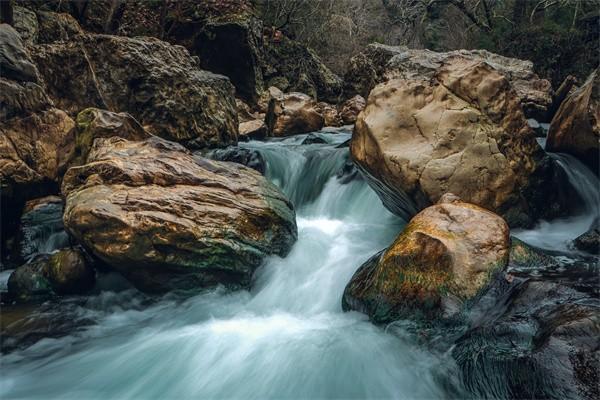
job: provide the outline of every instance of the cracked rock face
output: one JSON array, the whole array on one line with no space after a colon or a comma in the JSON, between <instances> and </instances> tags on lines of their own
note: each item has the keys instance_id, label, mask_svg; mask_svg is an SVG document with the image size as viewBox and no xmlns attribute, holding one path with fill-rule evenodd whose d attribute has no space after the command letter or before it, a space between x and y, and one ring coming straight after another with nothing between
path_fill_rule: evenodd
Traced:
<instances>
[{"instance_id":1,"label":"cracked rock face","mask_svg":"<svg viewBox=\"0 0 600 400\"><path fill-rule=\"evenodd\" d=\"M533 62L506 57L483 50L459 50L447 52L436 52L425 49L412 49L402 46L390 46L379 44L369 44L365 50L351 59L349 67L345 77L347 92L360 94L367 97L369 93L377 84L394 79L429 79L435 76L437 70L450 60L460 58L464 61L485 62L508 80L515 91L517 97L527 117L545 120L552 102L552 89L549 81L538 77L533 70Z\"/></svg>"},{"instance_id":2,"label":"cracked rock face","mask_svg":"<svg viewBox=\"0 0 600 400\"><path fill-rule=\"evenodd\" d=\"M106 35L81 34L71 37L69 41L36 46L32 55L36 63L43 67L40 71L48 87L48 93L58 107L74 115L85 108L96 107L115 112L129 112L151 133L193 148L219 146L235 143L237 138L238 121L232 85L226 77L201 70L186 49L149 37L130 38Z\"/></svg>"},{"instance_id":3,"label":"cracked rock face","mask_svg":"<svg viewBox=\"0 0 600 400\"><path fill-rule=\"evenodd\" d=\"M438 69L435 80L393 80L378 86L372 91L365 109L358 117L351 143L352 156L389 209L400 215L412 214L416 211L438 201L444 193L452 192L467 202L476 204L504 216L512 225L527 224L535 217L530 194L537 191L539 171L543 154L526 122L518 98L505 77L485 63L457 58ZM415 203L416 209L397 199L407 196Z\"/></svg>"},{"instance_id":4,"label":"cracked rock face","mask_svg":"<svg viewBox=\"0 0 600 400\"><path fill-rule=\"evenodd\" d=\"M193 155L180 145L155 137L135 142L116 137L96 139L87 159L87 164L69 169L63 180L62 191L66 198L64 221L67 231L92 253L125 276L141 290L159 292L173 289L190 290L221 284L233 287L248 286L252 275L265 256L271 254L286 255L297 236L294 210L291 204L278 189L267 181L256 171L238 164L213 161Z\"/></svg>"},{"instance_id":5,"label":"cracked rock face","mask_svg":"<svg viewBox=\"0 0 600 400\"><path fill-rule=\"evenodd\" d=\"M343 297L344 308L364 312L377 322L388 322L418 312L427 317L439 316L443 312L454 312L446 304L464 301L473 297L488 283L493 272L503 268L507 265L510 242L508 225L502 218L480 207L463 202L454 195L446 194L438 204L427 208L414 217L390 247L365 263L355 274L346 288Z\"/></svg>"}]
</instances>

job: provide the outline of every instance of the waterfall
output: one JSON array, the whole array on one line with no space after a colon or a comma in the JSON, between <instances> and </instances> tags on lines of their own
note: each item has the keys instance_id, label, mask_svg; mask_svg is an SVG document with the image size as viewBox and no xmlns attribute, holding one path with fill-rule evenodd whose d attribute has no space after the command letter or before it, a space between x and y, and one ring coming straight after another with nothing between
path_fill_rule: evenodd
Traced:
<instances>
[{"instance_id":1,"label":"waterfall","mask_svg":"<svg viewBox=\"0 0 600 400\"><path fill-rule=\"evenodd\" d=\"M519 230L512 233L517 237L530 244L541 248L569 253L574 251L570 245L573 239L586 232L596 217L600 216L600 181L596 175L582 163L571 155L559 153L548 153L564 171L570 184L583 202L579 205L577 214L575 215L550 221L540 221L534 229L526 230Z\"/></svg>"},{"instance_id":2,"label":"waterfall","mask_svg":"<svg viewBox=\"0 0 600 400\"><path fill-rule=\"evenodd\" d=\"M216 398L448 398L448 387L458 387L459 374L449 361L420 347L407 335L393 335L369 323L363 314L341 312L341 298L344 287L360 264L390 243L406 223L385 210L376 195L362 179L345 180L337 178L348 158L348 149L339 145L351 136L347 133L319 134L329 143L301 145L304 135L286 139L241 144L261 153L266 161L266 176L286 193L295 205L299 232L298 240L287 258L271 257L256 272L252 290L230 293L218 288L185 300L168 295L149 306L139 308L131 298L139 295L128 291L117 293L104 292L88 298L76 311L78 316L93 320L96 324L67 337L41 341L28 349L4 355L0 385L1 398Z\"/></svg>"}]
</instances>

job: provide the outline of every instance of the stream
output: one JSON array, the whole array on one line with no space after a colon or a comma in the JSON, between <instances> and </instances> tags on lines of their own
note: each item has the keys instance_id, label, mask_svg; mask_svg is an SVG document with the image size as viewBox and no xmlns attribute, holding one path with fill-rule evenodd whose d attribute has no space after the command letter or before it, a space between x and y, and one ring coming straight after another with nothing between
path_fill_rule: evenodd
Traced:
<instances>
[{"instance_id":1,"label":"stream","mask_svg":"<svg viewBox=\"0 0 600 400\"><path fill-rule=\"evenodd\" d=\"M288 257L269 257L256 273L251 291L230 292L217 288L186 299L171 295L151 299L130 287L117 291L98 288L95 295L74 299L68 308L73 319L87 321L66 336L43 339L28 347L4 354L1 361L0 398L122 399L179 398L395 398L402 399L465 398L460 373L449 354L426 349L408 333L396 328L393 333L371 324L363 314L341 312L341 297L345 286L358 267L371 256L391 243L407 222L387 212L376 195L359 176L344 180L340 173L348 159L348 148L341 145L351 137L349 131L317 134L328 143L302 144L306 134L279 140L243 143L241 147L260 152L266 162L266 177L280 187L293 202L297 211L298 239ZM559 221L543 222L533 230L515 232L520 239L540 247L571 251L566 244L588 228L599 203L597 177L559 155L572 183L579 182L589 195L581 215Z\"/></svg>"}]
</instances>

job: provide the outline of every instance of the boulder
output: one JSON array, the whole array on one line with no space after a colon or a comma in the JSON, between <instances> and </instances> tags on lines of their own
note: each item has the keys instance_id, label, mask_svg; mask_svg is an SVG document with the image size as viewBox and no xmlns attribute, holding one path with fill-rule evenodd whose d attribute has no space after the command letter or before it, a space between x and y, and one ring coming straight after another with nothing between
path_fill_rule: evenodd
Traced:
<instances>
[{"instance_id":1,"label":"boulder","mask_svg":"<svg viewBox=\"0 0 600 400\"><path fill-rule=\"evenodd\" d=\"M343 310L355 310L365 313L375 322L382 323L408 316L431 318L451 315L457 311L457 305L472 298L486 286L494 272L501 270L507 265L510 242L508 225L502 218L478 206L460 201L457 197L447 193L439 203L422 211L413 218L390 247L373 257L360 267L347 286L343 295Z\"/></svg>"},{"instance_id":2,"label":"boulder","mask_svg":"<svg viewBox=\"0 0 600 400\"><path fill-rule=\"evenodd\" d=\"M38 21L36 13L25 7L15 6L13 10L14 28L19 34L21 38L26 44L30 45L38 41Z\"/></svg>"},{"instance_id":3,"label":"boulder","mask_svg":"<svg viewBox=\"0 0 600 400\"><path fill-rule=\"evenodd\" d=\"M320 130L324 125L324 119L318 108L317 103L308 95L301 93L290 93L275 99L274 107L267 112L266 121L272 121L271 132L271 136L288 136L298 134L311 132Z\"/></svg>"},{"instance_id":4,"label":"boulder","mask_svg":"<svg viewBox=\"0 0 600 400\"><path fill-rule=\"evenodd\" d=\"M263 139L267 137L268 131L267 127L264 121L258 119L240 123L238 128L240 141L257 140Z\"/></svg>"},{"instance_id":5,"label":"boulder","mask_svg":"<svg viewBox=\"0 0 600 400\"><path fill-rule=\"evenodd\" d=\"M342 117L335 106L325 102L318 102L317 105L319 112L323 115L324 121L324 126L329 127L338 127L343 125Z\"/></svg>"},{"instance_id":6,"label":"boulder","mask_svg":"<svg viewBox=\"0 0 600 400\"><path fill-rule=\"evenodd\" d=\"M600 393L598 389L600 353L598 342L600 331L600 304L597 294L599 282L598 265L581 265L577 262L569 264L566 268L550 256L539 253L526 259L535 262L527 267L514 268L512 251L507 275L498 275L479 298L471 304L466 320L466 329L452 344L451 354L462 373L464 386L474 398L573 398L590 399L597 398ZM535 249L529 249L528 254L536 253Z\"/></svg>"},{"instance_id":7,"label":"boulder","mask_svg":"<svg viewBox=\"0 0 600 400\"><path fill-rule=\"evenodd\" d=\"M358 115L366 106L366 101L361 95L356 95L344 103L341 108L340 115L344 125L349 125L355 123Z\"/></svg>"},{"instance_id":8,"label":"boulder","mask_svg":"<svg viewBox=\"0 0 600 400\"><path fill-rule=\"evenodd\" d=\"M291 83L289 87L283 89L292 92L299 92L306 93L314 98L331 103L337 103L343 88L343 80L325 66L316 53L302 44L283 36L277 41L270 38L264 42L263 69L263 78L270 86L275 84L276 80L281 81L283 77L287 83Z\"/></svg>"},{"instance_id":9,"label":"boulder","mask_svg":"<svg viewBox=\"0 0 600 400\"><path fill-rule=\"evenodd\" d=\"M93 108L89 108L84 110L77 115L76 122L77 128L75 136L75 159L71 162L74 164L81 164L85 163L87 155L91 148L94 140L98 138L107 138L115 136L134 141L141 140L151 137L152 135L145 131L137 120L127 113L116 113L105 110Z\"/></svg>"},{"instance_id":10,"label":"boulder","mask_svg":"<svg viewBox=\"0 0 600 400\"><path fill-rule=\"evenodd\" d=\"M586 232L579 236L574 240L574 246L578 249L593 254L599 255L600 251L600 217L596 217L590 227Z\"/></svg>"},{"instance_id":11,"label":"boulder","mask_svg":"<svg viewBox=\"0 0 600 400\"><path fill-rule=\"evenodd\" d=\"M35 300L41 300L58 295L81 294L87 292L93 287L95 280L95 273L83 252L78 249L63 249L51 255L45 255L37 257L33 261L18 268L10 275L8 282L8 294L15 300L23 302Z\"/></svg>"},{"instance_id":12,"label":"boulder","mask_svg":"<svg viewBox=\"0 0 600 400\"><path fill-rule=\"evenodd\" d=\"M248 287L253 273L266 255L275 254L285 256L297 237L295 215L291 204L276 187L264 179L258 172L238 164L213 161L193 155L180 145L155 137L137 142L113 137L106 139L96 139L85 165L69 169L64 177L62 191L66 199L64 221L67 231L93 254L126 277L139 288L146 291L161 292L173 289L190 290L221 284L231 287Z\"/></svg>"},{"instance_id":13,"label":"boulder","mask_svg":"<svg viewBox=\"0 0 600 400\"><path fill-rule=\"evenodd\" d=\"M525 113L529 117L544 121L549 118L548 112L552 105L553 97L553 92L549 81L538 77L535 73L531 62L502 56L483 50L459 50L447 52L436 52L425 49L412 49L402 46L389 46L375 43L367 46L365 50L351 59L345 77L345 90L347 95L359 94L366 98L374 87L378 84L393 79L429 79L435 76L438 70L445 64L457 58L467 61L484 62L506 78L510 82Z\"/></svg>"},{"instance_id":14,"label":"boulder","mask_svg":"<svg viewBox=\"0 0 600 400\"><path fill-rule=\"evenodd\" d=\"M31 198L29 191L33 195L43 191L41 186L54 184L56 188L60 178L73 154L74 145L73 140L75 122L63 111L54 108L22 118L14 118L0 125L0 179L2 183L2 196L18 196L24 199Z\"/></svg>"},{"instance_id":15,"label":"boulder","mask_svg":"<svg viewBox=\"0 0 600 400\"><path fill-rule=\"evenodd\" d=\"M69 14L65 13L59 13L39 10L41 11L37 11L37 18L39 25L39 31L37 41L40 44L47 44L62 41L67 41L84 32L83 31L76 20Z\"/></svg>"},{"instance_id":16,"label":"boulder","mask_svg":"<svg viewBox=\"0 0 600 400\"><path fill-rule=\"evenodd\" d=\"M52 105L43 88L40 79L39 72L29 56L19 35L10 25L0 23L0 69L1 73L0 80L0 121L5 121L16 116L24 116L30 113L46 109Z\"/></svg>"},{"instance_id":17,"label":"boulder","mask_svg":"<svg viewBox=\"0 0 600 400\"><path fill-rule=\"evenodd\" d=\"M266 161L260 152L256 150L235 146L230 146L224 149L217 149L210 152L209 157L214 160L221 161L226 161L238 163L244 165L257 171L262 174L264 174L266 169Z\"/></svg>"},{"instance_id":18,"label":"boulder","mask_svg":"<svg viewBox=\"0 0 600 400\"><path fill-rule=\"evenodd\" d=\"M250 102L256 102L263 89L262 69L260 63L261 59L262 39L262 22L251 14L232 18L223 17L209 20L194 40L194 44L191 50L193 54L197 54L200 58L202 67L207 70L227 76L235 87L237 95Z\"/></svg>"},{"instance_id":19,"label":"boulder","mask_svg":"<svg viewBox=\"0 0 600 400\"><path fill-rule=\"evenodd\" d=\"M546 147L548 151L569 153L578 158L597 174L600 174L600 73L596 69L588 78L584 84L566 98L561 105L558 111L552 120L546 142Z\"/></svg>"},{"instance_id":20,"label":"boulder","mask_svg":"<svg viewBox=\"0 0 600 400\"><path fill-rule=\"evenodd\" d=\"M523 114L519 101L508 80L487 63L456 58L439 69L434 80L412 79L392 80L378 86L371 93L366 107L357 119L351 143L352 156L384 203L391 211L403 216L414 214L415 207L406 200L407 195L421 209L437 201L445 192L453 192L467 202L479 205L503 216L511 226L531 225L537 218L561 211L561 197L548 181L556 168L539 146Z\"/></svg>"},{"instance_id":21,"label":"boulder","mask_svg":"<svg viewBox=\"0 0 600 400\"><path fill-rule=\"evenodd\" d=\"M96 107L113 111L129 112L151 133L193 147L206 147L227 145L236 142L238 125L233 87L226 77L201 70L186 49L149 37L130 38L106 35L83 34L73 37L70 41L36 46L34 56L36 63L44 66L42 73L48 87L48 92L60 108L74 114L88 107Z\"/></svg>"}]
</instances>

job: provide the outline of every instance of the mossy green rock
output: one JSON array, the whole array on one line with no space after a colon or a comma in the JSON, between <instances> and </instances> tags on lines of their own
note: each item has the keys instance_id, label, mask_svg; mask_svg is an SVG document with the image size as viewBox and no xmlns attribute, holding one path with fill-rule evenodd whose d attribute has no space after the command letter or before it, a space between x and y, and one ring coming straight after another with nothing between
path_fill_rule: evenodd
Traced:
<instances>
[{"instance_id":1,"label":"mossy green rock","mask_svg":"<svg viewBox=\"0 0 600 400\"><path fill-rule=\"evenodd\" d=\"M434 318L450 312L445 308L448 300L454 303L471 299L488 284L493 273L506 266L508 260L509 230L505 221L500 217L480 207L460 201L447 194L438 204L425 209L414 217L390 247L365 263L355 274L346 288L343 297L343 309L365 312L374 322L387 322L400 318L419 315L426 318Z\"/></svg>"},{"instance_id":2,"label":"mossy green rock","mask_svg":"<svg viewBox=\"0 0 600 400\"><path fill-rule=\"evenodd\" d=\"M51 255L40 255L31 262L16 269L9 278L8 285L9 296L19 302L35 301L44 300L58 295L81 294L90 290L95 282L95 273L83 252L78 249L63 249Z\"/></svg>"}]
</instances>

